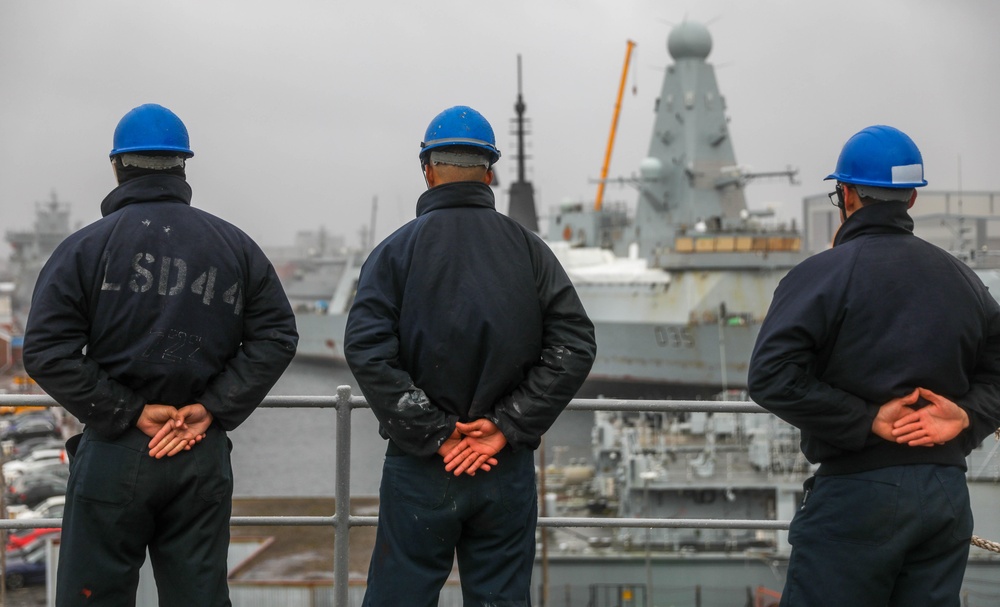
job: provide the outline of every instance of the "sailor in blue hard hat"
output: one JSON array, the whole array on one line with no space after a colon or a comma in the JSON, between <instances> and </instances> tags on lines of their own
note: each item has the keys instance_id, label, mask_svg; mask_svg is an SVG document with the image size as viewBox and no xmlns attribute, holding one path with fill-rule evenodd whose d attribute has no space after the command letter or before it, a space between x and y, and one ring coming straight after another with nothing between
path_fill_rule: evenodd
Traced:
<instances>
[{"instance_id":1,"label":"sailor in blue hard hat","mask_svg":"<svg viewBox=\"0 0 1000 607\"><path fill-rule=\"evenodd\" d=\"M756 404L799 429L802 454L818 468L804 484L802 501L790 524L788 542L791 546L780 607L827 605L859 607L959 606L974 524L966 473L968 456L1000 426L1000 305L974 270L956 256L915 235L910 209L916 200L916 189L926 185L922 156L911 138L896 128L877 124L861 130L844 144L835 171L826 178L838 182L831 199L841 210L842 221L831 248L804 259L781 279L759 331L746 375L749 395Z\"/></svg>"},{"instance_id":2,"label":"sailor in blue hard hat","mask_svg":"<svg viewBox=\"0 0 1000 607\"><path fill-rule=\"evenodd\" d=\"M169 109L157 104L147 103L134 108L123 116L114 131L113 148L109 154L119 183L126 181L133 174L148 171L156 171L162 174L175 174L184 178L185 161L194 155L190 148L188 131L179 117Z\"/></svg>"},{"instance_id":3,"label":"sailor in blue hard hat","mask_svg":"<svg viewBox=\"0 0 1000 607\"><path fill-rule=\"evenodd\" d=\"M499 159L501 154L497 147L494 132L489 122L476 110L467 106L454 106L443 111L433 118L426 130L419 157L426 184L430 188L442 182L442 175L450 182L451 174L456 172L453 168L464 169L481 166L486 169L482 178L487 185L492 184L494 177L492 167Z\"/></svg>"},{"instance_id":4,"label":"sailor in blue hard hat","mask_svg":"<svg viewBox=\"0 0 1000 607\"><path fill-rule=\"evenodd\" d=\"M824 179L837 181L835 191L829 194L832 203L840 209L842 222L866 201L906 201L911 208L916 198L916 188L928 185L923 175L923 161L919 149L909 136L894 127L882 125L874 125L866 128L851 137L842 149L834 172Z\"/></svg>"},{"instance_id":5,"label":"sailor in blue hard hat","mask_svg":"<svg viewBox=\"0 0 1000 607\"><path fill-rule=\"evenodd\" d=\"M380 427L380 435L388 440L383 468L379 517L363 606L435 605L457 559L464 605L529 606L536 540L537 500L533 453L544 435L586 378L597 352L593 326L572 284L551 248L536 234L496 209L492 168L500 156L492 127L482 114L467 106L454 106L436 115L426 130L419 156L427 188L416 201L416 216L375 247L361 269L344 336L345 358Z\"/></svg>"},{"instance_id":6,"label":"sailor in blue hard hat","mask_svg":"<svg viewBox=\"0 0 1000 607\"><path fill-rule=\"evenodd\" d=\"M157 583L157 603L164 607L223 607L231 605L227 584L233 480L228 434L254 411L291 361L297 342L294 315L272 265L258 245L237 226L191 205L193 192L185 177L185 161L193 156L186 127L177 115L159 104L143 104L127 112L116 125L110 155L118 185L101 201L101 218L63 239L39 273L25 330L23 368L45 392L86 427L65 444L71 458L55 588L56 606L135 605L140 569L147 555Z\"/></svg>"}]
</instances>

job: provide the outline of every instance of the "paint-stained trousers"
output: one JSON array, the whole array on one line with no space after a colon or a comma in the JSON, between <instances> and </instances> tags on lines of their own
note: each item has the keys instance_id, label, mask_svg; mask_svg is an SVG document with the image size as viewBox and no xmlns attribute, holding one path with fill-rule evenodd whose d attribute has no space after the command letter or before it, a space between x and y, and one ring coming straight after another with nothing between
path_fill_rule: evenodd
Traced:
<instances>
[{"instance_id":1,"label":"paint-stained trousers","mask_svg":"<svg viewBox=\"0 0 1000 607\"><path fill-rule=\"evenodd\" d=\"M363 605L367 607L436 607L440 590L447 579L457 558L465 607L530 607L530 583L535 551L535 530L537 522L537 499L533 452L529 450L512 451L509 446L496 455L499 464L490 471L456 477L445 471L442 458L438 455L422 458L405 455L391 443L385 459L381 484L378 528L368 576L368 586Z\"/></svg>"},{"instance_id":2,"label":"paint-stained trousers","mask_svg":"<svg viewBox=\"0 0 1000 607\"><path fill-rule=\"evenodd\" d=\"M959 607L960 592L970 548L973 520L965 474L959 467L926 464L897 466L848 475L815 476L806 482L804 502L791 523L789 538L792 548L781 607Z\"/></svg>"},{"instance_id":3,"label":"paint-stained trousers","mask_svg":"<svg viewBox=\"0 0 1000 607\"><path fill-rule=\"evenodd\" d=\"M90 429L85 430L71 460L57 575L56 607L134 607L139 574L148 547L157 587L160 607L228 607L227 562L233 481L230 456L231 445L224 431L212 425L204 439L190 450L158 460L148 456L148 437L134 427L116 440L106 440Z\"/></svg>"}]
</instances>

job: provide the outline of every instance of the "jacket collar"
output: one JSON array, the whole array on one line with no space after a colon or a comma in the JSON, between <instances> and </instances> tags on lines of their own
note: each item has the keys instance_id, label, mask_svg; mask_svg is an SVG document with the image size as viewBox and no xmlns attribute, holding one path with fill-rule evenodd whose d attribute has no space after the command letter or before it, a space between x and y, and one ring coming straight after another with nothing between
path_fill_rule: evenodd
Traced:
<instances>
[{"instance_id":1,"label":"jacket collar","mask_svg":"<svg viewBox=\"0 0 1000 607\"><path fill-rule=\"evenodd\" d=\"M110 192L101 203L101 210L102 216L106 216L119 210L130 204L152 202L176 202L190 205L192 194L191 188L184 178L173 175L146 175L126 181Z\"/></svg>"},{"instance_id":2,"label":"jacket collar","mask_svg":"<svg viewBox=\"0 0 1000 607\"><path fill-rule=\"evenodd\" d=\"M879 202L864 206L851 215L842 225L835 238L834 246L847 242L863 235L876 234L912 234L914 223L907 211L907 204L903 202Z\"/></svg>"},{"instance_id":3,"label":"jacket collar","mask_svg":"<svg viewBox=\"0 0 1000 607\"><path fill-rule=\"evenodd\" d=\"M495 210L495 197L491 188L484 183L471 181L442 184L426 191L419 197L416 207L416 213L418 217L431 211L445 208L466 207L481 207Z\"/></svg>"}]
</instances>

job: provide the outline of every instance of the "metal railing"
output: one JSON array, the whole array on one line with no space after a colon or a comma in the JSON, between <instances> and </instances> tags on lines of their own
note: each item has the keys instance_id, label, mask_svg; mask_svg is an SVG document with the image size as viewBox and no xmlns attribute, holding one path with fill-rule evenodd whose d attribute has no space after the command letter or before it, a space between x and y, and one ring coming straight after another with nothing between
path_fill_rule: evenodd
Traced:
<instances>
[{"instance_id":1,"label":"metal railing","mask_svg":"<svg viewBox=\"0 0 1000 607\"><path fill-rule=\"evenodd\" d=\"M354 409L369 408L363 396L353 396L351 386L338 386L336 396L268 396L260 406L274 408L336 408L335 513L331 516L236 516L231 519L232 526L329 526L334 528L334 605L348 606L349 559L348 542L350 528L354 526L376 526L378 516L351 516L350 511L350 479L351 417ZM764 409L750 401L633 400L617 399L574 399L567 408L571 410L675 413L688 412L733 413L766 413ZM790 520L732 519L602 518L597 526L612 528L678 528L788 530ZM47 395L0 395L0 405L21 406L56 406L55 402ZM0 519L0 529L26 529L44 527L61 527L61 519ZM584 517L547 517L539 517L539 527L594 527L597 519Z\"/></svg>"}]
</instances>

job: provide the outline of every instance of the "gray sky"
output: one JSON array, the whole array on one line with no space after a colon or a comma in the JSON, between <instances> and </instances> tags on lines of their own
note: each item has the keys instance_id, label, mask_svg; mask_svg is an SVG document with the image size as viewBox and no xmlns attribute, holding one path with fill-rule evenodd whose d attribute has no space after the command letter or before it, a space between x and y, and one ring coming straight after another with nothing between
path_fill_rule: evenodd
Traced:
<instances>
[{"instance_id":1,"label":"gray sky","mask_svg":"<svg viewBox=\"0 0 1000 607\"><path fill-rule=\"evenodd\" d=\"M264 245L290 244L296 231L323 226L356 242L358 230L369 221L372 198L379 197L376 236L380 239L413 216L414 201L423 188L416 157L426 125L437 112L456 103L474 106L492 121L501 148L499 206L506 210L506 188L513 179L514 141L509 127L516 95L516 56L523 55L525 98L532 123L530 173L541 214L565 200L592 201L606 145L627 39L638 42L625 100L609 176L632 175L648 150L653 108L669 58L665 45L670 26L687 18L708 24L714 43L710 58L727 105L738 163L757 171L799 168L801 186L762 182L747 187L750 208L775 207L782 217L799 216L802 197L830 189L821 179L832 170L841 146L856 130L880 122L908 131L923 151L927 179L933 189L1000 190L996 148L1000 133L1000 35L1000 3L989 0L703 0L684 2L641 0L365 1L313 0L177 0L170 2L33 0L0 4L0 226L5 230L31 227L33 202L48 200L53 190L72 204L74 224L97 220L99 202L115 185L107 157L116 121L133 106L154 101L173 109L187 124L196 156L187 167L196 205L234 222ZM609 187L604 200L635 201L634 191Z\"/></svg>"}]
</instances>

